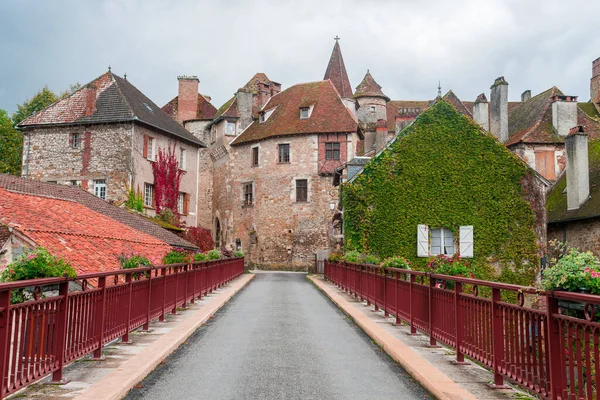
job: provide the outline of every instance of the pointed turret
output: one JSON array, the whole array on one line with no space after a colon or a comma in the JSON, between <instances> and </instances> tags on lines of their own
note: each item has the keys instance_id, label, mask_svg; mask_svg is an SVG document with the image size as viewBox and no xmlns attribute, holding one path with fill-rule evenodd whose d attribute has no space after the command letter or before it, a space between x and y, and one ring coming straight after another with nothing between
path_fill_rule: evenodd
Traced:
<instances>
[{"instance_id":1,"label":"pointed turret","mask_svg":"<svg viewBox=\"0 0 600 400\"><path fill-rule=\"evenodd\" d=\"M335 40L336 42L333 49L327 68L324 78L324 80L331 80L337 90L342 98L352 98L352 90L346 70L339 43L339 37L336 36Z\"/></svg>"},{"instance_id":2,"label":"pointed turret","mask_svg":"<svg viewBox=\"0 0 600 400\"><path fill-rule=\"evenodd\" d=\"M390 101L390 98L385 95L382 91L382 87L376 82L368 70L361 83L356 87L356 91L353 97L355 98L366 97L379 97L385 99L386 101Z\"/></svg>"}]
</instances>

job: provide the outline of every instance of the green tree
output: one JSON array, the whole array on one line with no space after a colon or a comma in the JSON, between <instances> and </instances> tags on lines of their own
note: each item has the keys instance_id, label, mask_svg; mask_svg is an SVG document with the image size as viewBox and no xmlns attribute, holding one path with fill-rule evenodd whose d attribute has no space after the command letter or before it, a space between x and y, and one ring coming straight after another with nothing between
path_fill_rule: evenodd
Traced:
<instances>
[{"instance_id":1,"label":"green tree","mask_svg":"<svg viewBox=\"0 0 600 400\"><path fill-rule=\"evenodd\" d=\"M5 110L0 109L0 173L6 173L16 175L21 175L22 142L22 134L15 129L14 129L12 121Z\"/></svg>"},{"instance_id":2,"label":"green tree","mask_svg":"<svg viewBox=\"0 0 600 400\"><path fill-rule=\"evenodd\" d=\"M12 119L15 126L33 114L39 112L59 99L57 95L46 86L30 99L28 99L22 104L17 106L17 111L13 114Z\"/></svg>"}]
</instances>

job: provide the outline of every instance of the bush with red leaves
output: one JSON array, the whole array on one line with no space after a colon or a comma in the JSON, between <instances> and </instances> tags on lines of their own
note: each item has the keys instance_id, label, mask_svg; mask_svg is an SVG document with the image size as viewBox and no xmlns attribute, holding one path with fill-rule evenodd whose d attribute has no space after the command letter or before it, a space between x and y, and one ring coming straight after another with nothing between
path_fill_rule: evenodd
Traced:
<instances>
[{"instance_id":1,"label":"bush with red leaves","mask_svg":"<svg viewBox=\"0 0 600 400\"><path fill-rule=\"evenodd\" d=\"M209 229L200 227L190 227L185 231L181 235L184 239L194 244L203 252L214 249L214 242L211 235L211 231Z\"/></svg>"}]
</instances>

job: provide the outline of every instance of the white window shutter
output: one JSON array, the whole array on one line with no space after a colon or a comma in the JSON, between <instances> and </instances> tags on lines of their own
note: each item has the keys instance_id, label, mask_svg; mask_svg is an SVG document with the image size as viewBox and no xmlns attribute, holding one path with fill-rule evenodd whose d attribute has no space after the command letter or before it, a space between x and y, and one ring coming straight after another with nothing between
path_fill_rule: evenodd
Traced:
<instances>
[{"instance_id":1,"label":"white window shutter","mask_svg":"<svg viewBox=\"0 0 600 400\"><path fill-rule=\"evenodd\" d=\"M429 257L429 234L427 225L418 225L417 240L417 257Z\"/></svg>"},{"instance_id":2,"label":"white window shutter","mask_svg":"<svg viewBox=\"0 0 600 400\"><path fill-rule=\"evenodd\" d=\"M459 231L459 252L461 258L473 258L473 226L460 226Z\"/></svg>"}]
</instances>

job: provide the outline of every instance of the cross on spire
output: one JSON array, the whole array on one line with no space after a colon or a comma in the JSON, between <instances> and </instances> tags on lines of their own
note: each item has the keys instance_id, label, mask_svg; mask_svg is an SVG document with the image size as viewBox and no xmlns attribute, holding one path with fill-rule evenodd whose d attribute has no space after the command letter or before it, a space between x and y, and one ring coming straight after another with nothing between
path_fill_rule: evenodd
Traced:
<instances>
[{"instance_id":1,"label":"cross on spire","mask_svg":"<svg viewBox=\"0 0 600 400\"><path fill-rule=\"evenodd\" d=\"M333 39L336 41L336 44L340 39L338 35L335 35L337 36Z\"/></svg>"}]
</instances>

